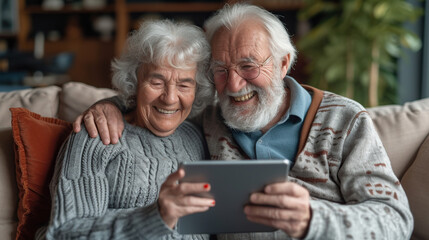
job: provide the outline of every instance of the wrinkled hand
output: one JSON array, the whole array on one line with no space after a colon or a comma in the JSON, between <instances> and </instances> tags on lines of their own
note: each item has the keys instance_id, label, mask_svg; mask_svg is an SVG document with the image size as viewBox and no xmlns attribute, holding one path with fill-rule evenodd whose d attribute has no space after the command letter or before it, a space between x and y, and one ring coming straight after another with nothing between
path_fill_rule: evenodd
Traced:
<instances>
[{"instance_id":1,"label":"wrinkled hand","mask_svg":"<svg viewBox=\"0 0 429 240\"><path fill-rule=\"evenodd\" d=\"M263 193L253 193L250 197L250 205L245 206L244 211L247 216L248 220L273 227L285 231L290 236L296 238L304 238L307 232L311 218L310 199L308 190L298 184L290 182L284 182L280 183L276 183L265 186Z\"/></svg>"},{"instance_id":2,"label":"wrinkled hand","mask_svg":"<svg viewBox=\"0 0 429 240\"><path fill-rule=\"evenodd\" d=\"M112 103L107 101L103 101L93 105L88 109L76 118L73 124L73 129L77 134L81 129L82 119L91 138L96 138L99 132L103 144L107 145L111 143L116 144L121 136L124 126L122 114L118 108Z\"/></svg>"},{"instance_id":3,"label":"wrinkled hand","mask_svg":"<svg viewBox=\"0 0 429 240\"><path fill-rule=\"evenodd\" d=\"M171 174L162 185L160 190L158 202L160 214L165 223L171 228L174 228L179 218L189 214L206 211L215 205L215 201L213 199L194 196L193 194L206 192L210 192L210 185L207 183L182 183L178 184L178 180L185 176L185 171L182 169L181 169Z\"/></svg>"}]
</instances>

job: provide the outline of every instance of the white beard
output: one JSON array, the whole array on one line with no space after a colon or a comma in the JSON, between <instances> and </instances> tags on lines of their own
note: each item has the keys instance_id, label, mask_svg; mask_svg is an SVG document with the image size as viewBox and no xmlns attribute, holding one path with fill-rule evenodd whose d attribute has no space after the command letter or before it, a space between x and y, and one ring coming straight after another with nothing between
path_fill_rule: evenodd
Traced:
<instances>
[{"instance_id":1,"label":"white beard","mask_svg":"<svg viewBox=\"0 0 429 240\"><path fill-rule=\"evenodd\" d=\"M278 113L280 108L286 97L286 92L284 84L279 72L273 77L272 84L265 89L255 86L249 83L245 88L234 94L234 96L243 95L256 90L259 101L256 106L236 106L230 103L230 95L233 95L227 91L223 94L218 96L222 114L225 120L225 124L231 128L245 132L251 132L260 130L270 123Z\"/></svg>"}]
</instances>

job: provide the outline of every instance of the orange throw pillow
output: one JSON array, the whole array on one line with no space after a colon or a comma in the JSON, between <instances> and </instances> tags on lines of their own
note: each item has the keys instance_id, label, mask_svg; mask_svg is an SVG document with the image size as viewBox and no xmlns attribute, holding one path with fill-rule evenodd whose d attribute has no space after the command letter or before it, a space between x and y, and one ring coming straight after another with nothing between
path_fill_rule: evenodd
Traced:
<instances>
[{"instance_id":1,"label":"orange throw pillow","mask_svg":"<svg viewBox=\"0 0 429 240\"><path fill-rule=\"evenodd\" d=\"M19 192L18 217L19 222L17 229L16 239L34 239L34 235L37 229L49 222L51 205L51 201L49 189L49 185L53 172L57 154L62 144L72 130L72 124L59 119L43 117L24 108L10 108L12 116L12 128L15 145L15 158L17 183Z\"/></svg>"}]
</instances>

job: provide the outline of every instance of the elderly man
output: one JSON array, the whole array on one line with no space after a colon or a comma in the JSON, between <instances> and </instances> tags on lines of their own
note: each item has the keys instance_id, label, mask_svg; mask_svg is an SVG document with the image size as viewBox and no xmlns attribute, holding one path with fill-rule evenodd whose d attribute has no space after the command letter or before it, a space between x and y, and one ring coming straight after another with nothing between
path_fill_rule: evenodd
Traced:
<instances>
[{"instance_id":1,"label":"elderly man","mask_svg":"<svg viewBox=\"0 0 429 240\"><path fill-rule=\"evenodd\" d=\"M205 23L206 34L212 49L211 72L218 99L217 105L207 108L198 120L203 128L212 159L291 159L293 163L288 182L269 185L260 193L250 195L251 204L243 209L249 220L274 227L280 230L270 233L243 233L219 235L219 239L286 239L290 238L321 239L408 239L414 226L405 193L391 168L389 159L368 114L361 105L349 99L313 88L299 85L296 81L286 75L295 60L295 50L283 25L274 15L258 7L243 3L224 7ZM83 119L92 136L96 136L98 130L105 143L116 142L122 131L120 112L110 103L105 102L94 106L78 118L75 123L75 131L79 131L79 125Z\"/></svg>"}]
</instances>

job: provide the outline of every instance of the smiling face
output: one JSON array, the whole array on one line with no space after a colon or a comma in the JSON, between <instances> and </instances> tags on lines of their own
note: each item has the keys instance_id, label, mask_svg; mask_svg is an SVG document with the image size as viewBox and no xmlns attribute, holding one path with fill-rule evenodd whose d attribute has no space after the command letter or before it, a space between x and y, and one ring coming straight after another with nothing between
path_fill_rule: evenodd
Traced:
<instances>
[{"instance_id":1,"label":"smiling face","mask_svg":"<svg viewBox=\"0 0 429 240\"><path fill-rule=\"evenodd\" d=\"M156 66L146 64L138 69L138 86L136 100L136 111L135 120L137 125L148 129L154 134L162 137L171 135L175 130L188 116L191 111L193 102L195 98L196 83L195 79L196 73L196 66L190 70L177 69L172 67Z\"/></svg>"},{"instance_id":2,"label":"smiling face","mask_svg":"<svg viewBox=\"0 0 429 240\"><path fill-rule=\"evenodd\" d=\"M247 20L242 23L237 27L232 29L220 28L214 35L211 41L212 53L212 62L217 66L223 66L229 69L228 78L224 81L215 81L215 86L219 96L220 104L223 116L227 125L233 128L244 131L267 130L277 122L286 111L285 91L283 83L283 77L285 76L289 62L286 56L282 62L280 67L274 68L274 60L269 62L260 68L260 72L259 76L251 80L247 80L243 78L231 67L241 62L250 60L256 63L260 64L271 56L268 34L261 24L257 21Z\"/></svg>"}]
</instances>

